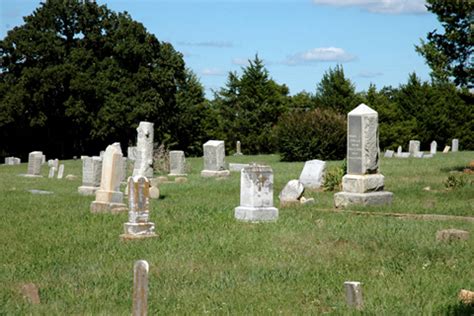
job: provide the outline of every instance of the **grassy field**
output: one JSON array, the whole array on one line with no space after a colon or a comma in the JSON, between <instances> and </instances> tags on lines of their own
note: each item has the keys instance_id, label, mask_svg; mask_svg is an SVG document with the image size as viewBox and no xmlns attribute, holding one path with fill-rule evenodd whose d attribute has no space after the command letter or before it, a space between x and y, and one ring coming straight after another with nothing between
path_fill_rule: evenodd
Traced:
<instances>
[{"instance_id":1,"label":"grassy field","mask_svg":"<svg viewBox=\"0 0 474 316\"><path fill-rule=\"evenodd\" d=\"M315 197L316 203L310 206L282 208L276 223L256 224L238 222L233 219L233 208L239 205L240 173L234 173L226 180L204 179L199 176L203 159L188 159L191 169L187 184L161 184L161 198L151 202L151 218L160 237L155 239L123 242L119 238L128 214L91 214L89 208L93 197L79 196L77 189L81 182L81 161L65 161L65 174L79 175L78 180L47 179L47 167L43 167L43 178L24 178L17 175L26 172L27 165L0 166L0 314L11 315L39 314L44 315L127 315L131 312L132 270L134 260L143 259L150 263L150 277L149 314L251 314L349 314L353 312L345 306L343 281L362 281L365 305L364 312L371 315L474 315L474 308L458 304L457 294L461 288L474 290L474 223L460 220L444 221L426 221L380 216L362 216L333 211L333 192L307 192L305 197ZM474 159L474 152L459 152L446 155L440 154L431 159L383 159L381 163L387 190L394 193L393 205L380 207L350 207L358 211L474 216L474 185L446 191L443 184L451 171L460 169ZM281 163L278 155L227 157L227 162L258 162L272 165L274 172L275 206L279 207L278 194L288 180L298 178L304 163ZM435 241L436 230L446 228L464 229L472 234L468 241L445 243ZM20 293L21 284L34 282L40 289L41 305L29 305ZM32 195L27 189L52 190L52 195ZM330 162L329 167L339 165L341 162Z\"/></svg>"}]
</instances>

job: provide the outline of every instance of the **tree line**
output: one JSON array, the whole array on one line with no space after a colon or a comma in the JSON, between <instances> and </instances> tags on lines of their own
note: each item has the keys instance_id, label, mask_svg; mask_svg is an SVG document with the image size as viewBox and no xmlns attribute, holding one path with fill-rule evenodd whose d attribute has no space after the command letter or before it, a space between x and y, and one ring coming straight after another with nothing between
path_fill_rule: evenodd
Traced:
<instances>
[{"instance_id":1,"label":"tree line","mask_svg":"<svg viewBox=\"0 0 474 316\"><path fill-rule=\"evenodd\" d=\"M127 13L116 13L92 1L66 0L47 0L30 15L24 18L25 23L12 29L0 43L0 157L12 155L26 157L29 151L41 150L51 156L65 158L82 155L97 155L107 144L119 141L124 149L135 142L138 122L143 120L155 123L155 139L171 149L184 149L187 155L202 155L202 143L212 138L225 140L228 152L232 154L236 140L241 140L244 154L280 152L284 160L304 160L309 158L338 159L345 157L345 115L362 101L379 112L381 148L394 148L399 145L406 146L410 139L419 139L424 147L433 140L445 145L453 138L459 138L462 149L474 149L474 129L473 96L469 89L473 87L472 66L467 56L472 55L472 43L465 25L474 6L468 2L451 2L443 8L437 0L429 0L428 9L438 15L449 37L432 31L417 49L433 70L431 82L422 82L414 73L409 75L406 83L396 87L378 87L371 85L367 91L356 92L354 85L345 75L342 65L328 69L313 91L290 95L288 87L273 80L261 59L256 55L240 73L229 71L226 84L206 100L204 89L197 76L185 65L182 54L169 43L161 41Z\"/></svg>"}]
</instances>

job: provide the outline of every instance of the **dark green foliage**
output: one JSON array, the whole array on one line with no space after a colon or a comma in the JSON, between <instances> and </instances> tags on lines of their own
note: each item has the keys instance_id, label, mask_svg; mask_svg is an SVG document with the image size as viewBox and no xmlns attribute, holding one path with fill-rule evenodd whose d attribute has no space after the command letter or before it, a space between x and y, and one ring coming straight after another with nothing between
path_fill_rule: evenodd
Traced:
<instances>
[{"instance_id":1,"label":"dark green foliage","mask_svg":"<svg viewBox=\"0 0 474 316\"><path fill-rule=\"evenodd\" d=\"M181 54L177 53L170 44L161 42L153 35L148 33L142 24L132 20L129 14L112 12L104 6L99 6L95 2L72 0L47 0L32 15L25 17L25 24L14 28L0 43L1 68L0 87L0 135L3 140L4 151L21 155L33 150L43 150L48 155L61 157L84 154L95 154L107 144L116 141L126 144L136 138L136 127L140 120L155 122L155 140L167 140L176 134L178 116L175 97L178 83L184 79L184 64Z\"/></svg>"},{"instance_id":2,"label":"dark green foliage","mask_svg":"<svg viewBox=\"0 0 474 316\"><path fill-rule=\"evenodd\" d=\"M471 88L474 87L472 56L474 52L474 42L472 32L472 20L474 9L474 1L427 0L427 9L436 15L444 30L443 34L438 33L436 29L427 34L427 41L421 40L421 44L416 47L417 52L423 56L432 70L432 78L437 82L446 82L451 79L454 79L454 83L458 86Z\"/></svg>"},{"instance_id":3,"label":"dark green foliage","mask_svg":"<svg viewBox=\"0 0 474 316\"><path fill-rule=\"evenodd\" d=\"M282 161L302 161L314 159L329 160L335 160L344 158L346 153L346 117L330 109L317 109L310 111L292 111L286 114L281 117L275 130L275 134L279 145L279 149Z\"/></svg>"},{"instance_id":4,"label":"dark green foliage","mask_svg":"<svg viewBox=\"0 0 474 316\"><path fill-rule=\"evenodd\" d=\"M316 101L319 106L332 109L342 114L346 114L360 104L362 100L355 92L355 88L353 84L349 79L345 78L343 67L338 65L335 69L330 68L324 75L320 83L318 84L316 94Z\"/></svg>"},{"instance_id":5,"label":"dark green foliage","mask_svg":"<svg viewBox=\"0 0 474 316\"><path fill-rule=\"evenodd\" d=\"M329 167L325 174L324 178L323 187L324 191L341 191L342 189L342 179L345 174L346 174L347 170L347 163L346 159L344 159L342 165Z\"/></svg>"},{"instance_id":6,"label":"dark green foliage","mask_svg":"<svg viewBox=\"0 0 474 316\"><path fill-rule=\"evenodd\" d=\"M268 72L264 66L263 61L256 56L254 60L249 62L249 66L243 69L243 74L240 78L236 73L230 72L226 86L220 90L215 95L214 106L218 110L220 117L220 133L225 140L228 150L232 151L237 140L242 141L242 149L243 153L270 153L275 151L275 145L271 142L272 136L272 129L281 114L285 112L286 108L288 89L285 85L280 85L271 79Z\"/></svg>"}]
</instances>

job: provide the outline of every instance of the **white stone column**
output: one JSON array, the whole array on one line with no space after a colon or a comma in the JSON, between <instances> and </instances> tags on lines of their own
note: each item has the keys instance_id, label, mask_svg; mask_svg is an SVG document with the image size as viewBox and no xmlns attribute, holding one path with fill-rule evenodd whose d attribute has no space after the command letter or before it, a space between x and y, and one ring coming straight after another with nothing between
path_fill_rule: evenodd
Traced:
<instances>
[{"instance_id":1,"label":"white stone column","mask_svg":"<svg viewBox=\"0 0 474 316\"><path fill-rule=\"evenodd\" d=\"M140 175L149 178L153 178L153 150L154 128L154 124L149 122L141 121L137 129L137 138L136 155L136 159L134 165L134 169L132 175L135 176Z\"/></svg>"}]
</instances>

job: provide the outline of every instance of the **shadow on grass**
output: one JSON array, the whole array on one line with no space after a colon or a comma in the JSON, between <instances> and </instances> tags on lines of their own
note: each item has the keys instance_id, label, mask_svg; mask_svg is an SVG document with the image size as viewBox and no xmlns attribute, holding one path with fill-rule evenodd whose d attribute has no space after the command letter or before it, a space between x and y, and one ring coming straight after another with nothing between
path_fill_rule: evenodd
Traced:
<instances>
[{"instance_id":1,"label":"shadow on grass","mask_svg":"<svg viewBox=\"0 0 474 316\"><path fill-rule=\"evenodd\" d=\"M458 304L449 306L443 311L442 312L443 315L458 316L470 316L474 315L474 305L470 304L470 305L459 303Z\"/></svg>"}]
</instances>

